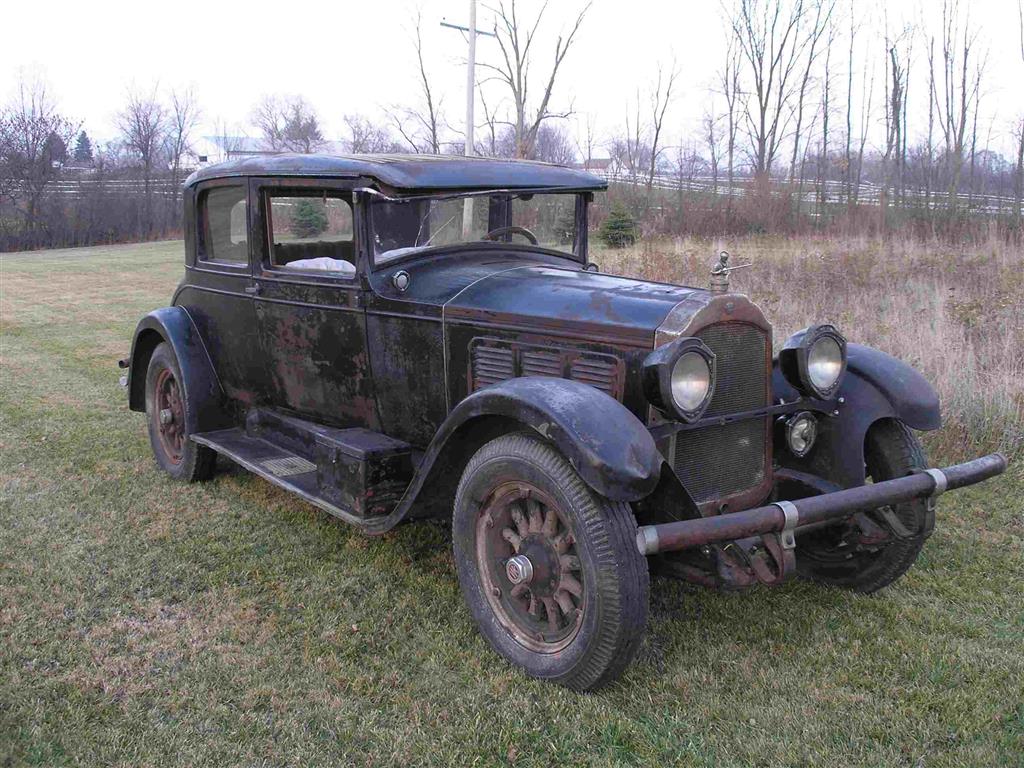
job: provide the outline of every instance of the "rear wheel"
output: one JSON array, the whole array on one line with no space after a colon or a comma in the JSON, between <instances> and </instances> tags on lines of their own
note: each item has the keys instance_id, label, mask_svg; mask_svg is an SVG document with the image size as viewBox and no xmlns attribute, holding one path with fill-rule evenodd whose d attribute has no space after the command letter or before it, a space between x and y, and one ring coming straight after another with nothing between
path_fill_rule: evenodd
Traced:
<instances>
[{"instance_id":1,"label":"rear wheel","mask_svg":"<svg viewBox=\"0 0 1024 768\"><path fill-rule=\"evenodd\" d=\"M157 463L174 478L189 482L207 479L212 475L215 467L216 453L208 447L199 445L191 441L187 426L190 406L177 360L171 347L165 341L156 347L150 359L146 381L146 409L150 441Z\"/></svg>"},{"instance_id":2,"label":"rear wheel","mask_svg":"<svg viewBox=\"0 0 1024 768\"><path fill-rule=\"evenodd\" d=\"M580 691L598 688L618 678L638 649L646 623L648 600L647 560L638 552L635 541L636 525L629 505L610 501L594 493L554 448L531 435L515 434L501 437L482 447L466 467L455 500L453 527L454 552L461 588L478 628L497 651L532 676L557 682Z\"/></svg>"},{"instance_id":3,"label":"rear wheel","mask_svg":"<svg viewBox=\"0 0 1024 768\"><path fill-rule=\"evenodd\" d=\"M928 535L928 500L919 499L910 502L883 507L866 514L864 524L858 525L854 522L829 527L800 536L797 549L797 570L800 575L816 581L865 593L871 593L889 585L903 575L916 560ZM872 425L865 442L865 459L867 475L872 482L879 482L908 475L927 467L927 460L922 447L913 433L902 421L887 419ZM874 544L865 533L865 525L888 533L887 540Z\"/></svg>"}]
</instances>

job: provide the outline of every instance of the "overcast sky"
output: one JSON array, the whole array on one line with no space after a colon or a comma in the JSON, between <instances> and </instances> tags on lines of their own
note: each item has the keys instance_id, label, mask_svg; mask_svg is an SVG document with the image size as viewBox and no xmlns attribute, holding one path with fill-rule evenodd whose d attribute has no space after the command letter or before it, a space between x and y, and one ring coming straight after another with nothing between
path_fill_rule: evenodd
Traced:
<instances>
[{"instance_id":1,"label":"overcast sky","mask_svg":"<svg viewBox=\"0 0 1024 768\"><path fill-rule=\"evenodd\" d=\"M45 77L63 110L101 141L114 135L113 120L128 88L194 86L202 107L205 133L219 120L253 134L246 121L253 105L263 93L301 93L318 109L326 137L341 137L344 113L379 114L382 107L417 99L411 31L417 7L422 7L424 44L431 77L442 96L445 115L459 129L464 115L465 41L460 33L439 26L441 20L466 23L468 0L388 0L281 3L175 0L171 3L94 1L90 2L10 1L4 6L0 51L0 95L10 95L22 68ZM722 57L722 15L718 1L596 0L564 65L553 103L558 109L572 102L577 113L595 115L599 133L606 136L622 123L627 100L652 79L658 62L675 60L681 72L681 88L670 113L672 139L694 130L708 99L708 84ZM1020 57L1016 0L972 0L961 3L981 29L983 46L990 51L979 133L992 132L994 147L1007 152L1010 121L1024 111L1024 64ZM936 25L941 17L941 0L854 0L855 16L865 24L880 23L887 8L890 29L909 23ZM582 3L575 0L551 0L538 40L538 69L552 54L554 35L571 22ZM923 46L917 47L910 96L922 98L926 83ZM495 60L495 41L481 36L477 51L480 61ZM530 19L539 5L536 0L521 0L521 16ZM482 1L477 26L489 28L493 17ZM879 69L876 94L882 93L881 42L874 42ZM836 58L845 59L845 40ZM847 13L849 0L838 0Z\"/></svg>"}]
</instances>

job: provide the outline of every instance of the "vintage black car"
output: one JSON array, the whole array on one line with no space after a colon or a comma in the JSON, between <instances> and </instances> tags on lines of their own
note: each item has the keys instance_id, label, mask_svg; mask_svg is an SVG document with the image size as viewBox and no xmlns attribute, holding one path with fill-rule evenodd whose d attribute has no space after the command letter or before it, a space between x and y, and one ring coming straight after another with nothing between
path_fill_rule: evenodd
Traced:
<instances>
[{"instance_id":1,"label":"vintage black car","mask_svg":"<svg viewBox=\"0 0 1024 768\"><path fill-rule=\"evenodd\" d=\"M539 163L444 157L283 155L230 162L193 173L184 187L185 274L169 305L141 319L125 366L130 409L147 413L152 449L161 468L184 482L211 478L218 453L369 534L382 534L405 520L450 516L455 562L469 611L493 648L532 675L579 689L595 689L620 675L641 643L648 610L649 568L714 588L778 583L793 574L862 592L878 590L907 571L933 528L935 496L1003 472L1005 459L997 454L943 470L929 469L914 432L940 426L938 397L922 376L887 354L848 342L834 326L819 323L794 335L773 355L771 325L750 299L728 290L729 263L718 261L708 290L603 275L588 257L588 207L605 182L584 172Z\"/></svg>"}]
</instances>

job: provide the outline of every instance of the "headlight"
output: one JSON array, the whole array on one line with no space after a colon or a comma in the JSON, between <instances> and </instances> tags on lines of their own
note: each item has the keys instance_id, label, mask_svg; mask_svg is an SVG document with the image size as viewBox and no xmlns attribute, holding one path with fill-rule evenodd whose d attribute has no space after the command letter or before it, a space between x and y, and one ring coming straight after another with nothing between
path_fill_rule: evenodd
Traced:
<instances>
[{"instance_id":1,"label":"headlight","mask_svg":"<svg viewBox=\"0 0 1024 768\"><path fill-rule=\"evenodd\" d=\"M829 391L837 384L843 368L843 353L840 344L832 337L826 336L818 339L813 343L808 352L807 361L808 376L813 386L820 391Z\"/></svg>"},{"instance_id":2,"label":"headlight","mask_svg":"<svg viewBox=\"0 0 1024 768\"><path fill-rule=\"evenodd\" d=\"M715 354L698 338L683 338L662 346L648 355L643 364L642 379L645 394L650 402L659 409L686 422L695 422L703 415L713 395L715 382Z\"/></svg>"},{"instance_id":3,"label":"headlight","mask_svg":"<svg viewBox=\"0 0 1024 768\"><path fill-rule=\"evenodd\" d=\"M826 399L832 396L839 387L846 367L846 340L833 326L824 324L809 327L795 334L787 340L779 354L780 368L787 381L804 394Z\"/></svg>"},{"instance_id":4,"label":"headlight","mask_svg":"<svg viewBox=\"0 0 1024 768\"><path fill-rule=\"evenodd\" d=\"M673 366L671 380L671 390L672 398L678 409L685 412L695 412L705 400L711 385L711 368L707 360L700 354L694 351L689 351L681 355Z\"/></svg>"},{"instance_id":5,"label":"headlight","mask_svg":"<svg viewBox=\"0 0 1024 768\"><path fill-rule=\"evenodd\" d=\"M817 435L817 422L814 416L807 412L800 412L791 417L786 423L786 434L787 444L792 454L801 458L807 455L813 446Z\"/></svg>"}]
</instances>

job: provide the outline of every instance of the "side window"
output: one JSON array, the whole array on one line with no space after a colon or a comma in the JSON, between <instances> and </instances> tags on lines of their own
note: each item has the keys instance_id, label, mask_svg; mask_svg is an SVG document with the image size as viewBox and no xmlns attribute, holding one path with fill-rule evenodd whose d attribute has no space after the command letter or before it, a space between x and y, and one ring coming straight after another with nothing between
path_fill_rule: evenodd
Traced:
<instances>
[{"instance_id":1,"label":"side window","mask_svg":"<svg viewBox=\"0 0 1024 768\"><path fill-rule=\"evenodd\" d=\"M270 267L291 270L326 272L333 276L352 277L356 274L353 210L347 197L321 192L307 193L272 193L267 195Z\"/></svg>"},{"instance_id":2,"label":"side window","mask_svg":"<svg viewBox=\"0 0 1024 768\"><path fill-rule=\"evenodd\" d=\"M199 201L199 216L201 224L201 240L199 254L203 261L235 265L249 265L246 188L242 186L227 186L213 188L202 192Z\"/></svg>"}]
</instances>

